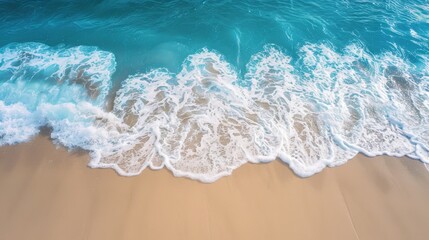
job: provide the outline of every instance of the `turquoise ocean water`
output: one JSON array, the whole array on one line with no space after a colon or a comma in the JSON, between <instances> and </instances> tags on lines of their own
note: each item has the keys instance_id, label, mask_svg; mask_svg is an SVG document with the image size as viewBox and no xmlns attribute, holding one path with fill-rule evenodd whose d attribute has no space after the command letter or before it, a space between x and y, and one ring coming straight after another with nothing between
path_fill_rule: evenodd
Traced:
<instances>
[{"instance_id":1,"label":"turquoise ocean water","mask_svg":"<svg viewBox=\"0 0 429 240\"><path fill-rule=\"evenodd\" d=\"M84 149L91 153L90 167L113 168L123 175L136 175L148 167L155 169L166 167L176 175L210 182L228 174L245 162L267 162L278 158L287 163L299 176L310 176L328 166L336 166L344 163L360 152L370 156L382 155L407 156L429 164L429 0L405 1L322 0L316 1L143 1L8 1L0 0L0 145L9 145L31 140L45 126L51 128L53 141L70 149Z\"/></svg>"}]
</instances>

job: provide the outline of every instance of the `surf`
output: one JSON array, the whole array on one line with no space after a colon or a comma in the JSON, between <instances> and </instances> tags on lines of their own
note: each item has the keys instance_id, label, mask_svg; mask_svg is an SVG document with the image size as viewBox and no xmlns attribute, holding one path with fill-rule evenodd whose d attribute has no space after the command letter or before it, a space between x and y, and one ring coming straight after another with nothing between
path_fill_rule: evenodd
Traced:
<instances>
[{"instance_id":1,"label":"surf","mask_svg":"<svg viewBox=\"0 0 429 240\"><path fill-rule=\"evenodd\" d=\"M296 174L303 177L310 176L326 168L343 164L360 152L370 156L382 155L407 156L429 163L429 95L428 81L427 56L421 54L422 64L415 64L396 53L389 52L373 55L359 42L353 43L340 50L327 43L304 44L299 50L297 57L290 57L285 49L273 44L265 45L260 51L251 56L243 74L219 52L204 48L186 57L177 73L162 67L130 75L122 80L119 90L112 89L112 78L117 66L114 54L95 47L81 46L74 47L52 46L33 42L8 44L0 49L0 146L29 141L44 127L52 128L51 137L54 142L70 149L84 149L91 154L90 166L96 168L112 168L125 177L137 175L149 167L153 169L168 168L175 175L210 182L231 174L233 170L248 162L256 163L273 161L278 158L287 163ZM107 109L110 94L114 96L112 109Z\"/></svg>"}]
</instances>

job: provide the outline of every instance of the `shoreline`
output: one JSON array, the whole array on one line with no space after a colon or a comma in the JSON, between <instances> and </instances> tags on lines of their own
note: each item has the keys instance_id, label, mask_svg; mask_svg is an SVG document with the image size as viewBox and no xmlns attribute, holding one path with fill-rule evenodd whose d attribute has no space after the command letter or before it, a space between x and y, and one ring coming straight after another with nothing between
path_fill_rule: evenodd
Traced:
<instances>
[{"instance_id":1,"label":"shoreline","mask_svg":"<svg viewBox=\"0 0 429 240\"><path fill-rule=\"evenodd\" d=\"M113 169L93 169L86 166L90 157L84 152L69 152L64 148L55 146L46 135L39 135L30 142L0 148L0 239L202 239L418 239L425 239L425 228L429 223L429 211L424 200L429 199L429 172L422 163L416 160L383 156L372 158L359 155L340 167L328 168L308 178L301 178L295 175L286 164L277 161L259 164L245 164L234 171L232 175L223 177L215 182L207 184L185 178L174 177L172 173L165 169L155 171L148 169L138 176L130 177L119 176Z\"/></svg>"}]
</instances>

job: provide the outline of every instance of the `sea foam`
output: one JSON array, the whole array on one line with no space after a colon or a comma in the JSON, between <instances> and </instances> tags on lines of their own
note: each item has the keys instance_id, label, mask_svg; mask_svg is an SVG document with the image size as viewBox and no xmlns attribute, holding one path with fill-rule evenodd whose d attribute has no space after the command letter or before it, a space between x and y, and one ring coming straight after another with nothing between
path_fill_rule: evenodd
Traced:
<instances>
[{"instance_id":1,"label":"sea foam","mask_svg":"<svg viewBox=\"0 0 429 240\"><path fill-rule=\"evenodd\" d=\"M217 52L204 49L184 59L180 73L174 73L162 68L132 75L122 81L122 86L116 93L112 111L106 111L104 104L111 85L111 77L117 66L113 54L93 47L51 47L37 43L9 44L0 50L0 145L13 144L30 140L43 125L52 128L51 136L54 141L71 149L78 148L88 150L91 155L90 167L114 168L119 174L129 176L140 174L147 166L153 169L168 168L177 176L184 176L209 183L230 173L245 162L267 162L279 158L290 166L296 174L305 177L317 173L327 166L339 166L360 152L370 156L382 155L407 156L429 163L429 73L427 56L420 56L421 64L414 64L397 54L387 52L376 55L370 54L361 43L353 43L340 50L333 48L329 43L303 45L299 50L297 59L292 59L278 46L268 45L250 58L244 74L240 74Z\"/></svg>"}]
</instances>

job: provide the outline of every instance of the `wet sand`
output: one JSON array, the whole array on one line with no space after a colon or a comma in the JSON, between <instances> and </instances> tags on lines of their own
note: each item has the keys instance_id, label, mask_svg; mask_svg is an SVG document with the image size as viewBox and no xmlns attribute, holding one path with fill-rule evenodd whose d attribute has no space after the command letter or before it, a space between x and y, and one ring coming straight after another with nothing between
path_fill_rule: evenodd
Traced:
<instances>
[{"instance_id":1,"label":"wet sand","mask_svg":"<svg viewBox=\"0 0 429 240\"><path fill-rule=\"evenodd\" d=\"M84 153L71 153L64 149L55 147L46 136L39 136L32 142L0 148L0 240L45 240L92 239L96 240L141 239L378 239L427 239L429 222L429 173L422 163L411 159L386 157L368 158L360 155L343 166L327 169L314 176L304 179L295 176L287 166L278 161L267 164L246 164L235 171L232 176L225 177L212 184L206 184L183 178L176 178L167 170L153 171L147 170L137 177L121 177L110 169L91 169L86 166L88 155Z\"/></svg>"}]
</instances>

